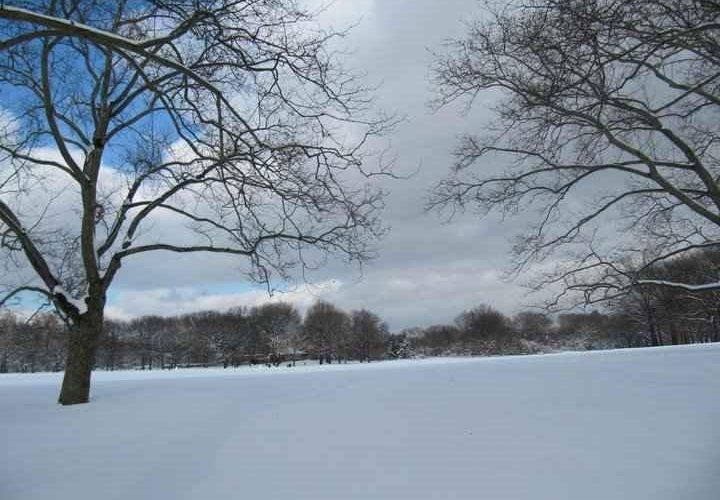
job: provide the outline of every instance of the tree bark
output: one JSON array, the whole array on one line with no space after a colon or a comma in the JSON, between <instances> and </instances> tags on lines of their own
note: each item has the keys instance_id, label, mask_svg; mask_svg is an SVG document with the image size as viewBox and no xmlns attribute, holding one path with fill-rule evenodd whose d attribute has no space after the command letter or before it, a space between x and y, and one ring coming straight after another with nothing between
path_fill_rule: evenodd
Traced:
<instances>
[{"instance_id":1,"label":"tree bark","mask_svg":"<svg viewBox=\"0 0 720 500\"><path fill-rule=\"evenodd\" d=\"M69 332L65 372L58 402L63 405L69 405L87 403L89 398L91 376L103 323L101 314L82 316L72 325Z\"/></svg>"},{"instance_id":2,"label":"tree bark","mask_svg":"<svg viewBox=\"0 0 720 500\"><path fill-rule=\"evenodd\" d=\"M662 345L662 341L661 336L656 325L656 321L653 313L650 309L647 313L648 324L650 332L651 338L651 344L653 347Z\"/></svg>"},{"instance_id":3,"label":"tree bark","mask_svg":"<svg viewBox=\"0 0 720 500\"><path fill-rule=\"evenodd\" d=\"M680 343L675 324L673 320L672 319L669 323L670 332L671 336L671 345L679 345Z\"/></svg>"}]
</instances>

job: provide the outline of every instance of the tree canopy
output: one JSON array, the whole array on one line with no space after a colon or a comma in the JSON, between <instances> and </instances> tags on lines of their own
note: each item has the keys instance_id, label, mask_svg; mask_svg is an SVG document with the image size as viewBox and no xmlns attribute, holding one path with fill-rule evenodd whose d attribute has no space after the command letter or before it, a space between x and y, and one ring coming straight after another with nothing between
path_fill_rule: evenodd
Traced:
<instances>
[{"instance_id":1,"label":"tree canopy","mask_svg":"<svg viewBox=\"0 0 720 500\"><path fill-rule=\"evenodd\" d=\"M6 269L0 305L24 290L44 295L70 324L86 330L78 344L88 351L78 357L88 361L93 355L108 291L123 263L139 254L154 252L229 254L245 259L246 277L265 283L288 277L295 267L316 267L327 253L339 254L351 261L372 257L374 241L384 232L378 218L383 194L362 177L386 170L367 166L368 141L385 130L390 121L371 111L371 94L356 76L339 65L331 45L342 33L321 30L310 13L291 0L156 1L28 0L0 4L0 248ZM81 370L89 388L88 366ZM82 394L60 400L87 399Z\"/></svg>"},{"instance_id":2,"label":"tree canopy","mask_svg":"<svg viewBox=\"0 0 720 500\"><path fill-rule=\"evenodd\" d=\"M720 194L718 152L720 97L720 26L717 22L718 2L703 0L662 1L610 0L534 0L487 8L487 18L471 22L464 37L449 43L446 52L437 58L434 70L440 107L459 100L471 109L479 93L493 90L499 97L491 122L483 132L467 134L458 145L451 174L433 190L430 207L516 213L522 211L538 214L516 243L518 270L525 271L542 262L543 276L533 284L539 289L561 284L560 296L569 291L580 292L580 302L589 303L613 297L642 282L643 270L656 263L720 241ZM717 277L704 283L666 283L674 286L720 288Z\"/></svg>"}]
</instances>

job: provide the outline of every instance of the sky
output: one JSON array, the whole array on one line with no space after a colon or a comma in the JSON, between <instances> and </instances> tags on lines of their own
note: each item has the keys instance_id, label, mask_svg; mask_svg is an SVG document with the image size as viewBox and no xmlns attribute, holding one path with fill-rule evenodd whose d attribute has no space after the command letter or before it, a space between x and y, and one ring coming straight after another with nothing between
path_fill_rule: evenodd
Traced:
<instances>
[{"instance_id":1,"label":"sky","mask_svg":"<svg viewBox=\"0 0 720 500\"><path fill-rule=\"evenodd\" d=\"M511 314L535 302L519 283L502 279L510 265L511 237L522 231L523 217L503 220L497 213L484 218L475 213L457 214L449 223L445 215L425 211L429 190L449 172L453 148L462 133L475 131L492 117L493 95L481 96L467 114L457 107L435 110L428 104L434 96L429 69L436 51L441 51L444 41L464 34L463 22L482 14L477 0L338 0L328 4L326 0L302 0L312 8L326 6L319 19L320 24L340 30L353 26L342 45L346 67L366 75L367 85L378 85L376 107L405 118L387 138L390 153L395 159L394 173L407 179L385 179L378 181L388 194L383 219L390 232L377 244L378 257L361 268L347 266L335 259L303 281L290 285L290 292L269 297L266 290L246 283L236 258L201 255L171 255L155 252L127 260L108 294L107 317L125 319L150 314L171 315L204 310L256 305L271 300L284 300L293 303L302 311L321 298L348 310L366 308L378 313L394 332L403 328L451 322L460 312L484 303Z\"/></svg>"},{"instance_id":2,"label":"sky","mask_svg":"<svg viewBox=\"0 0 720 500\"><path fill-rule=\"evenodd\" d=\"M463 21L482 14L477 0L377 0L338 0L333 3L305 0L312 7L326 5L319 22L337 29L354 26L342 43L347 54L344 65L365 75L369 85L379 84L376 106L406 118L387 138L398 175L412 175L407 179L381 181L388 194L383 218L390 231L377 246L378 257L359 269L331 260L326 267L310 276L310 283L293 284L290 292L269 297L266 291L246 284L233 270L238 264L230 258L149 255L127 263L110 293L108 312L109 317L126 318L147 314L169 315L208 309L224 309L239 305L254 305L270 300L287 300L303 310L318 299L328 300L347 310L366 308L378 313L393 330L449 322L463 311L484 302L510 314L533 302L533 297L527 297L521 282L509 282L503 278L511 264L509 256L512 236L518 232L520 220L503 220L497 215L482 217L474 213L456 215L450 223L443 215L424 210L429 189L447 174L452 160L451 152L460 134L475 130L492 116L488 108L493 98L482 96L470 113L464 114L458 109L432 110L429 101L434 97L429 68L434 55L448 39L464 34Z\"/></svg>"}]
</instances>

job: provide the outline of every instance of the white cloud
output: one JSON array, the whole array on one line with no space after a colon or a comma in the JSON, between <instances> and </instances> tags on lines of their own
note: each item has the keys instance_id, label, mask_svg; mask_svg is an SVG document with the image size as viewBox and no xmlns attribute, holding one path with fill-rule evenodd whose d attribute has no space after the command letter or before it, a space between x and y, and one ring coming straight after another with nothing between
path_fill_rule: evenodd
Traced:
<instances>
[{"instance_id":1,"label":"white cloud","mask_svg":"<svg viewBox=\"0 0 720 500\"><path fill-rule=\"evenodd\" d=\"M264 289L216 293L199 286L138 289L122 289L113 296L107 309L108 318L127 319L144 315L172 315L204 310L224 310L239 306L250 307L268 302L279 301L289 302L303 312L318 299L328 300L347 310L367 308L379 314L395 331L407 327L450 322L462 311L484 303L490 304L509 314L516 312L523 305L524 297L523 290L516 285L504 281L501 272L476 260L449 262L432 266L421 265L369 271L358 281L328 280L311 284L300 285L285 293L275 293L271 298Z\"/></svg>"},{"instance_id":2,"label":"white cloud","mask_svg":"<svg viewBox=\"0 0 720 500\"><path fill-rule=\"evenodd\" d=\"M240 305L250 306L270 300L288 300L303 310L319 298L330 300L347 309L368 308L380 314L394 329L450 321L464 309L486 302L508 313L527 300L519 286L503 282L501 269L508 267L509 236L521 228L520 223L508 224L496 218L481 220L476 214L466 214L446 226L437 216L423 212L427 190L447 173L452 159L450 154L458 135L477 126L487 116L484 101L477 114L461 117L453 110L432 114L426 104L433 94L428 81L428 64L432 57L428 49L438 49L443 40L458 35L462 27L459 19L468 19L478 13L476 0L417 0L412 2L363 0L303 0L309 7L328 6L320 21L339 30L360 22L340 44L352 49L346 63L352 69L366 72L370 83L383 82L378 98L387 111L409 116L391 138L399 173L420 172L409 180L382 182L389 193L384 219L393 229L378 249L381 258L366 265L362 278L340 261L330 260L327 266L306 279L324 286L299 285L294 291L269 298L264 290L227 291L243 281L244 260L235 257L197 254L177 255L159 252L142 255L126 260L112 289L108 317L128 318L146 314L175 314L208 309L224 309ZM144 233L144 241L192 237L174 215L160 212ZM102 183L106 192L123 185L111 169L105 169ZM78 219L58 203L53 212L55 218L66 217L71 224ZM493 169L498 165L482 165Z\"/></svg>"},{"instance_id":3,"label":"white cloud","mask_svg":"<svg viewBox=\"0 0 720 500\"><path fill-rule=\"evenodd\" d=\"M299 286L284 292L275 292L271 297L266 290L256 289L234 293L209 293L196 287L158 288L143 290L122 290L112 300L106 311L108 317L114 319L126 319L146 315L168 316L208 310L224 311L234 307L243 306L250 307L272 302L287 302L296 306L299 310L304 311L317 300L331 296L342 287L342 283L336 280Z\"/></svg>"},{"instance_id":4,"label":"white cloud","mask_svg":"<svg viewBox=\"0 0 720 500\"><path fill-rule=\"evenodd\" d=\"M375 311L395 329L439 323L447 323L464 310L486 303L498 308L509 314L514 312L523 302L523 290L516 285L503 281L501 272L477 260L469 260L380 270L369 272L361 282L343 287L330 297L342 307L349 309L365 307Z\"/></svg>"}]
</instances>

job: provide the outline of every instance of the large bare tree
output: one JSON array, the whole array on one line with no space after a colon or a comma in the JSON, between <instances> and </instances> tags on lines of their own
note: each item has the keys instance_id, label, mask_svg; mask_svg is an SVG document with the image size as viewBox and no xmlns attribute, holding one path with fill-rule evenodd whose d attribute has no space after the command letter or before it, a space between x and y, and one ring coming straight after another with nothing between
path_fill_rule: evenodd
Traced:
<instances>
[{"instance_id":1,"label":"large bare tree","mask_svg":"<svg viewBox=\"0 0 720 500\"><path fill-rule=\"evenodd\" d=\"M712 0L533 0L490 5L482 19L469 24L466 36L449 43L446 51L437 58L434 73L438 86L438 106L460 101L470 110L479 104L476 96L488 92L497 99L491 123L481 134L469 134L460 140L452 173L434 189L430 205L437 208L521 211L537 214L516 245L518 270L542 267L542 277L534 283L538 289L560 284L560 296L576 290L581 303L608 299L651 280L642 280L644 269L695 249L720 244L720 3ZM708 281L654 283L692 290L720 288L720 275Z\"/></svg>"},{"instance_id":2,"label":"large bare tree","mask_svg":"<svg viewBox=\"0 0 720 500\"><path fill-rule=\"evenodd\" d=\"M284 276L296 265L314 264L329 251L355 261L370 257L373 239L383 231L377 220L382 194L362 179L385 168L364 166L368 141L385 130L388 120L370 115L370 95L353 74L338 66L332 47L338 33L319 30L313 14L300 8L294 0L117 0L21 0L0 2L0 235L6 276L1 305L24 291L43 295L70 325L66 369L59 400L63 405L88 402L90 380L109 288L125 261L150 252L229 254L247 259L249 276L261 282ZM166 221L183 222L186 230L176 235L161 230Z\"/></svg>"}]
</instances>

